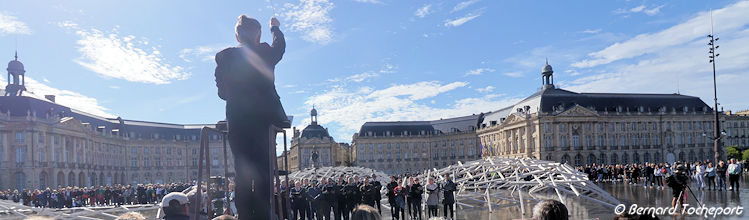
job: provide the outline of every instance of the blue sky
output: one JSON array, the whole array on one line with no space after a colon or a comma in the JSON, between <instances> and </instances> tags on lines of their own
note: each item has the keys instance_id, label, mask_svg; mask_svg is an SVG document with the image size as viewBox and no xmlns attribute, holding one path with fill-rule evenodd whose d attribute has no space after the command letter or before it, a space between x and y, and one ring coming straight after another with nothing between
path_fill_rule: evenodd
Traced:
<instances>
[{"instance_id":1,"label":"blue sky","mask_svg":"<svg viewBox=\"0 0 749 220\"><path fill-rule=\"evenodd\" d=\"M745 85L749 82L749 72L745 71L749 58L749 1L501 1L479 0L457 1L331 0L275 0L270 1L160 1L71 1L4 1L0 13L0 59L11 60L17 44L20 59L26 66L28 86L37 95L56 94L59 103L103 116L120 116L127 119L179 123L212 123L224 118L224 103L217 97L213 77L213 55L222 48L236 44L233 29L237 16L244 14L258 18L264 26L263 41L269 41L268 21L275 13L280 19L288 44L285 56L276 69L277 88L287 112L296 116L294 125L301 128L309 123L309 111L313 104L318 108L320 121L339 142L348 142L364 121L430 120L495 110L506 106L536 91L541 86L540 71L547 57L554 68L556 84L565 89L580 92L679 93L698 96L712 106L712 81L705 36L710 33L709 9L714 9L715 31L719 38L718 78L720 104L729 110L748 109Z\"/></svg>"}]
</instances>

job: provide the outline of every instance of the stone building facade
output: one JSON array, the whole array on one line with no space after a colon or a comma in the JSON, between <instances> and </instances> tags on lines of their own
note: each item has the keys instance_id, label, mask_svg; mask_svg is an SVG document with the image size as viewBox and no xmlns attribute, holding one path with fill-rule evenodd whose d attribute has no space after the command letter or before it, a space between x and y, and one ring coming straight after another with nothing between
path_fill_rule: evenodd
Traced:
<instances>
[{"instance_id":1,"label":"stone building facade","mask_svg":"<svg viewBox=\"0 0 749 220\"><path fill-rule=\"evenodd\" d=\"M335 142L334 138L330 136L327 129L318 124L317 117L317 110L313 108L310 113L312 123L300 131L294 128L289 150L277 158L278 166L281 170L284 170L284 160L285 153L288 153L288 161L289 167L288 171L293 172L302 169L316 167L339 166L344 166L351 165L351 153L349 145L345 143L339 143ZM317 154L317 163L315 164L312 159L313 154Z\"/></svg>"},{"instance_id":2,"label":"stone building facade","mask_svg":"<svg viewBox=\"0 0 749 220\"><path fill-rule=\"evenodd\" d=\"M55 103L54 96L38 97L32 93L21 93L23 86L16 80L11 80L6 88L15 88L14 92L3 92L6 96L0 96L0 189L41 188L63 186L87 186L121 184L185 182L196 179L198 168L198 151L200 144L200 129L204 126L214 127L216 125L186 125L126 120L119 118L106 118L93 115ZM209 136L209 155L207 163L211 165L212 175L223 175L223 143L219 133ZM14 71L14 78L24 71L21 63L16 59L9 64L9 71ZM233 171L233 161L230 149L227 149L229 170Z\"/></svg>"},{"instance_id":3,"label":"stone building facade","mask_svg":"<svg viewBox=\"0 0 749 220\"><path fill-rule=\"evenodd\" d=\"M430 121L382 122L365 122L358 133L354 134L352 141L352 148L354 152L356 166L366 167L382 171L388 174L398 174L420 172L429 169L440 168L455 164L459 161L468 161L480 159L476 130L479 115L468 116Z\"/></svg>"},{"instance_id":4,"label":"stone building facade","mask_svg":"<svg viewBox=\"0 0 749 220\"><path fill-rule=\"evenodd\" d=\"M733 113L729 111L721 118L721 122L720 124L724 138L725 146L737 146L737 148L744 150L749 149L749 110ZM713 136L712 133L708 133L709 136Z\"/></svg>"},{"instance_id":5,"label":"stone building facade","mask_svg":"<svg viewBox=\"0 0 749 220\"><path fill-rule=\"evenodd\" d=\"M487 156L520 157L536 158L561 162L567 162L573 165L660 162L707 160L714 158L712 138L714 111L697 97L675 94L628 94L606 93L578 93L556 88L553 84L553 69L547 64L543 69L543 86L541 90L512 106L482 115L480 127L477 132L482 148L482 155Z\"/></svg>"}]
</instances>

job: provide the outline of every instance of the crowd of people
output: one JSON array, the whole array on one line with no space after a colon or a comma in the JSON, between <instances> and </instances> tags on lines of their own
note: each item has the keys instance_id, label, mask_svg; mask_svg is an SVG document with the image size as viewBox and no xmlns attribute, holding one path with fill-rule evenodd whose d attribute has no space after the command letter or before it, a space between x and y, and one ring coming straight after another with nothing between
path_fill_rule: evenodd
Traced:
<instances>
[{"instance_id":1,"label":"crowd of people","mask_svg":"<svg viewBox=\"0 0 749 220\"><path fill-rule=\"evenodd\" d=\"M152 184L124 185L81 187L58 187L58 188L11 190L0 191L0 199L8 200L28 206L50 208L68 208L90 206L118 206L126 204L151 204L159 202L167 193L185 190L190 185L181 183L173 183L169 184Z\"/></svg>"},{"instance_id":2,"label":"crowd of people","mask_svg":"<svg viewBox=\"0 0 749 220\"><path fill-rule=\"evenodd\" d=\"M684 163L678 162L673 164L663 163L626 164L604 165L596 164L576 167L578 170L587 174L590 180L596 182L621 182L631 184L641 184L645 187L655 187L663 189L666 185L666 177L674 173L676 165L680 164L684 166L686 174L694 185L696 190L716 190L720 191L729 190L739 190L740 176L748 169L747 165L747 161L739 161L735 159L731 159L726 162L721 160L716 165L710 161L700 161Z\"/></svg>"},{"instance_id":3,"label":"crowd of people","mask_svg":"<svg viewBox=\"0 0 749 220\"><path fill-rule=\"evenodd\" d=\"M354 208L360 205L367 205L376 209L378 214L382 214L382 206L383 190L386 197L392 219L421 219L438 216L438 209L441 204L443 208L443 216L450 219L455 215L453 206L455 202L454 193L456 185L451 179L449 175L443 177L438 184L434 178L428 178L426 185L422 185L420 178L407 175L401 176L391 176L388 184L384 185L376 180L377 176L373 174L371 178L355 176L334 178L304 179L293 181L289 184L282 182L280 188L276 190L277 214L285 219L310 219L327 220L332 218L338 220L348 220L353 213ZM427 206L426 213L424 213L423 206Z\"/></svg>"}]
</instances>

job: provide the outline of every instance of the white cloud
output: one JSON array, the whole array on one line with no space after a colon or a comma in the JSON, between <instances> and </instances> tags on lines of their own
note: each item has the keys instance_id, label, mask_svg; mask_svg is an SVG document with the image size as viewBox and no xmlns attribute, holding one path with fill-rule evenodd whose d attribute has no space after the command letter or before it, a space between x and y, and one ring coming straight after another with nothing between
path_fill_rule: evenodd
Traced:
<instances>
[{"instance_id":1,"label":"white cloud","mask_svg":"<svg viewBox=\"0 0 749 220\"><path fill-rule=\"evenodd\" d=\"M465 73L464 76L476 75L480 75L484 73L485 72L495 72L495 69L489 68L478 68L476 69L470 70Z\"/></svg>"},{"instance_id":2,"label":"white cloud","mask_svg":"<svg viewBox=\"0 0 749 220\"><path fill-rule=\"evenodd\" d=\"M25 83L27 90L24 94L24 96L31 96L36 98L46 100L43 95L55 95L55 99L56 103L78 110L88 113L103 117L117 117L107 112L108 108L101 106L97 99L75 92L69 90L59 89L49 86L30 77L25 77ZM5 84L7 83L4 77L0 75L0 79ZM41 112L36 114L42 114Z\"/></svg>"},{"instance_id":3,"label":"white cloud","mask_svg":"<svg viewBox=\"0 0 749 220\"><path fill-rule=\"evenodd\" d=\"M614 14L624 14L639 13L643 13L649 16L653 16L659 13L660 13L660 9L664 7L666 5L655 6L651 8L647 8L645 5L639 5L639 6L632 8L629 9L619 8L613 11Z\"/></svg>"},{"instance_id":4,"label":"white cloud","mask_svg":"<svg viewBox=\"0 0 749 220\"><path fill-rule=\"evenodd\" d=\"M619 60L632 58L646 54L657 52L669 47L683 44L698 39L703 40L706 35L710 32L710 23L709 13L705 12L701 12L692 18L682 23L673 26L660 32L640 34L633 38L623 42L613 44L602 50L587 54L591 58L573 63L571 66L581 68L594 67L599 65L606 64ZM749 16L746 16L746 12L749 11L749 1L742 1L717 10L713 11L715 23L715 29L717 33L732 31L742 28L749 23Z\"/></svg>"},{"instance_id":5,"label":"white cloud","mask_svg":"<svg viewBox=\"0 0 749 220\"><path fill-rule=\"evenodd\" d=\"M466 8L471 5L480 1L481 0L467 0L469 1L464 1L459 3L455 6L451 12L454 12L459 11Z\"/></svg>"},{"instance_id":6,"label":"white cloud","mask_svg":"<svg viewBox=\"0 0 749 220\"><path fill-rule=\"evenodd\" d=\"M382 4L382 2L378 0L355 0L356 2L365 3L380 4Z\"/></svg>"},{"instance_id":7,"label":"white cloud","mask_svg":"<svg viewBox=\"0 0 749 220\"><path fill-rule=\"evenodd\" d=\"M507 72L503 74L503 75L515 78L518 78L524 76L524 73L520 71L514 71L512 72Z\"/></svg>"},{"instance_id":8,"label":"white cloud","mask_svg":"<svg viewBox=\"0 0 749 220\"><path fill-rule=\"evenodd\" d=\"M353 75L343 78L344 79L338 78L329 79L326 81L331 82L339 82L343 81L348 82L362 82L371 78L377 77L381 75L381 74L385 74L394 73L396 68L396 67L388 63L386 63L380 70L376 71L369 71L358 74Z\"/></svg>"},{"instance_id":9,"label":"white cloud","mask_svg":"<svg viewBox=\"0 0 749 220\"><path fill-rule=\"evenodd\" d=\"M174 80L182 80L189 77L189 73L184 72L184 68L180 66L172 66L165 61L161 53L157 48L152 46L146 49L140 47L148 47L148 42L144 40L136 40L136 37L131 35L125 36L119 36L116 30L109 33L106 33L93 28L89 30L83 29L69 23L61 23L60 26L70 28L81 38L77 42L78 46L78 50L81 54L80 58L73 60L78 64L105 77L115 78L135 82L158 84L167 84Z\"/></svg>"},{"instance_id":10,"label":"white cloud","mask_svg":"<svg viewBox=\"0 0 749 220\"><path fill-rule=\"evenodd\" d=\"M658 32L644 34L619 44L628 44L644 51L643 45L630 43L642 39L653 39L655 45L647 45L658 49L647 51L648 56L636 57L628 62L605 64L600 64L595 69L598 73L560 83L566 89L582 92L621 92L654 93L677 93L699 97L712 107L713 92L712 77L712 66L708 61L706 39L704 35L709 32L709 16L705 11L682 23ZM749 78L749 73L745 71L746 62L749 58L749 23L749 18L746 18L745 13L749 7L749 2L740 2L713 12L722 37L718 51L722 55L717 59L718 93L719 102L728 110L746 109L749 101L746 95L745 79ZM681 37L679 33L688 36ZM667 41L669 36L673 41Z\"/></svg>"},{"instance_id":11,"label":"white cloud","mask_svg":"<svg viewBox=\"0 0 749 220\"><path fill-rule=\"evenodd\" d=\"M294 4L288 3L284 4L283 15L286 19L291 21L290 30L303 33L302 38L307 41L319 44L326 44L332 41L333 37L333 32L331 24L333 20L328 13L333 9L334 4L328 0L299 0L299 4Z\"/></svg>"},{"instance_id":12,"label":"white cloud","mask_svg":"<svg viewBox=\"0 0 749 220\"><path fill-rule=\"evenodd\" d=\"M339 141L350 141L352 134L358 131L363 123L369 121L435 120L436 119L469 115L498 109L509 105L517 101L517 99L491 95L459 99L446 107L435 107L425 103L435 104L434 100L425 100L461 88L465 88L468 83L464 82L441 83L432 81L408 84L394 85L387 88L376 90L368 87L352 90L341 87L335 87L326 92L309 97L305 102L306 106L310 109L313 104L317 108L319 115L319 122L325 126L331 128L331 134ZM305 125L309 123L309 118L298 121L298 125Z\"/></svg>"},{"instance_id":13,"label":"white cloud","mask_svg":"<svg viewBox=\"0 0 749 220\"><path fill-rule=\"evenodd\" d=\"M472 20L482 15L482 13L480 12L478 13L470 13L462 17L451 20L446 20L444 24L446 26L451 26L455 27L460 26L466 23L467 22Z\"/></svg>"},{"instance_id":14,"label":"white cloud","mask_svg":"<svg viewBox=\"0 0 749 220\"><path fill-rule=\"evenodd\" d=\"M660 13L660 9L664 7L666 5L663 5L653 8L645 10L644 9L644 13L650 16L656 15L656 14Z\"/></svg>"},{"instance_id":15,"label":"white cloud","mask_svg":"<svg viewBox=\"0 0 749 220\"><path fill-rule=\"evenodd\" d=\"M367 79L379 76L379 74L378 73L370 72L366 72L364 73L358 74L347 77L346 80L352 81L355 82L361 82L367 80Z\"/></svg>"},{"instance_id":16,"label":"white cloud","mask_svg":"<svg viewBox=\"0 0 749 220\"><path fill-rule=\"evenodd\" d=\"M216 54L221 50L228 47L227 45L213 45L211 46L199 46L192 48L186 48L181 50L179 54L180 58L187 62L191 62L198 58L201 61L209 62L213 62Z\"/></svg>"},{"instance_id":17,"label":"white cloud","mask_svg":"<svg viewBox=\"0 0 749 220\"><path fill-rule=\"evenodd\" d=\"M0 35L9 34L31 34L32 32L30 28L23 22L18 20L17 17L1 13L0 12Z\"/></svg>"},{"instance_id":18,"label":"white cloud","mask_svg":"<svg viewBox=\"0 0 749 220\"><path fill-rule=\"evenodd\" d=\"M475 90L481 93L491 92L496 88L492 86L486 86L488 87L480 88L479 88Z\"/></svg>"},{"instance_id":19,"label":"white cloud","mask_svg":"<svg viewBox=\"0 0 749 220\"><path fill-rule=\"evenodd\" d=\"M433 12L431 9L432 5L431 4L427 4L422 7L416 10L414 14L414 15L418 17L423 18L432 13Z\"/></svg>"},{"instance_id":20,"label":"white cloud","mask_svg":"<svg viewBox=\"0 0 749 220\"><path fill-rule=\"evenodd\" d=\"M601 29L587 29L583 31L580 33L591 34L596 34L600 32L601 31L603 30Z\"/></svg>"}]
</instances>

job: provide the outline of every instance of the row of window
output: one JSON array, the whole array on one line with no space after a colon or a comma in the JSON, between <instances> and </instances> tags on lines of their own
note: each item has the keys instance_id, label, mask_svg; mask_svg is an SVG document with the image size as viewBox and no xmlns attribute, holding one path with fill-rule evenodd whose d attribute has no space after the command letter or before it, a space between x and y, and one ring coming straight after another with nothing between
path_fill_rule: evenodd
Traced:
<instances>
[{"instance_id":1,"label":"row of window","mask_svg":"<svg viewBox=\"0 0 749 220\"><path fill-rule=\"evenodd\" d=\"M390 159L427 159L428 157L427 153L425 152L420 153L416 152L412 153L408 152L405 152L402 154L399 152L386 152L388 153L380 152L376 152L372 151L366 152L361 151L357 153L357 160L375 160L375 158L380 160L385 159L392 160ZM470 157L474 156L474 148L468 148L468 150L462 149L457 150L452 148L449 152L448 149L442 149L442 157L456 157L456 155L462 157L466 156L466 154ZM435 150L433 155L433 159L438 159L440 156L440 150ZM392 158L394 154L395 158ZM404 157L401 158L401 154Z\"/></svg>"},{"instance_id":2,"label":"row of window","mask_svg":"<svg viewBox=\"0 0 749 220\"><path fill-rule=\"evenodd\" d=\"M411 143L407 142L405 143L397 143L377 144L376 146L378 150L382 150L384 146L388 149L396 148L394 149L401 149L401 147L408 149L412 147L415 148L421 146L421 148L427 148L427 142L415 143ZM466 144L473 145L474 139L461 139L459 140L449 140L451 141L444 140L440 142L432 142L431 145L433 147L444 146L442 147L449 146L455 146L457 145L462 146ZM366 146L370 150L374 150L375 144L369 143L371 144L362 144L358 146L358 150L364 150Z\"/></svg>"},{"instance_id":3,"label":"row of window","mask_svg":"<svg viewBox=\"0 0 749 220\"><path fill-rule=\"evenodd\" d=\"M639 153L635 152L631 156L627 153L622 153L621 157L616 153L611 154L607 157L605 153L601 153L597 156L593 154L589 154L586 161L584 163L582 154L576 154L571 162L569 154L562 155L560 162L565 162L574 164L576 166L599 164L629 164L631 163L636 164L648 162L658 163L665 162L659 152L655 152L652 156L646 151L641 157ZM680 161L685 161L689 162L700 161L704 161L713 158L713 152L700 150L697 154L695 151L690 151L687 159L685 152L679 152L677 160ZM547 154L546 160L553 160L551 154Z\"/></svg>"},{"instance_id":4,"label":"row of window","mask_svg":"<svg viewBox=\"0 0 749 220\"><path fill-rule=\"evenodd\" d=\"M585 131L591 131L594 126L598 132L603 132L607 131L611 132L640 131L658 131L660 126L658 122L615 122L611 123L593 123L575 124L559 123L556 127L556 131L561 132L566 132L570 126L573 130L577 130L582 125ZM694 121L692 122L662 122L666 130L672 130L672 125L676 131L689 130L711 130L713 126L712 122L705 121L699 122ZM552 128L551 123L544 123L544 132L552 132Z\"/></svg>"}]
</instances>

